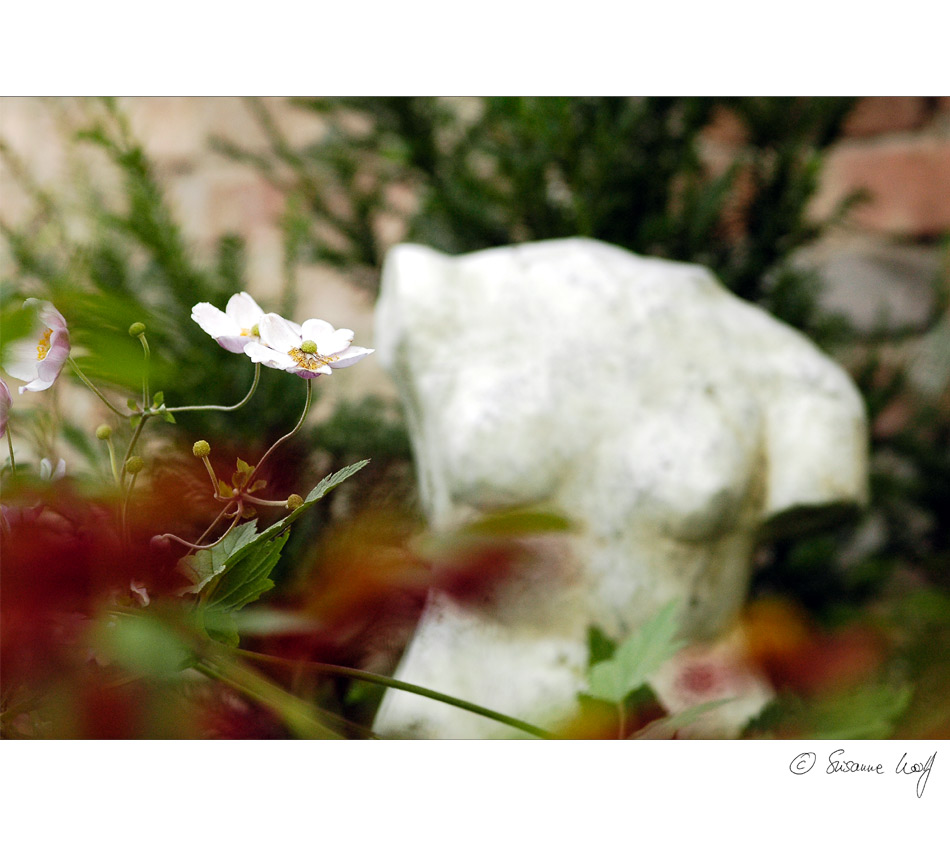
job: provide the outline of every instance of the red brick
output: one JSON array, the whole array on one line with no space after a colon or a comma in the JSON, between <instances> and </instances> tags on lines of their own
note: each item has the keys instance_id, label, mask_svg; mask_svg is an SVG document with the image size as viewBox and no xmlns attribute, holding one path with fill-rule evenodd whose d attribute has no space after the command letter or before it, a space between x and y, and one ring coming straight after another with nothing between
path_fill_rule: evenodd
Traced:
<instances>
[{"instance_id":1,"label":"red brick","mask_svg":"<svg viewBox=\"0 0 950 855\"><path fill-rule=\"evenodd\" d=\"M717 106L714 110L710 124L703 131L703 136L710 142L719 143L729 146L741 146L748 140L745 128L742 122L733 112L721 106Z\"/></svg>"},{"instance_id":2,"label":"red brick","mask_svg":"<svg viewBox=\"0 0 950 855\"><path fill-rule=\"evenodd\" d=\"M910 130L921 127L926 121L928 114L928 106L925 97L867 97L860 100L847 118L843 130L845 136L856 137L864 137L885 133Z\"/></svg>"},{"instance_id":3,"label":"red brick","mask_svg":"<svg viewBox=\"0 0 950 855\"><path fill-rule=\"evenodd\" d=\"M826 216L838 201L853 190L865 187L871 194L871 200L854 209L851 220L857 225L874 231L911 236L939 236L950 229L950 139L931 136L891 140L886 142L845 142L835 148L828 157L821 188L813 206L815 216Z\"/></svg>"}]
</instances>

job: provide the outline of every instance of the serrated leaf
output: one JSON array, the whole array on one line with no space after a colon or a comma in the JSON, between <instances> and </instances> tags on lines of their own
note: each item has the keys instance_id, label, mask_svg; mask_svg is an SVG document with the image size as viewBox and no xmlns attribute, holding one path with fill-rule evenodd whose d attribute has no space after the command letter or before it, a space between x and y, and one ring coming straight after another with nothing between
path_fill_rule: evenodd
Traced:
<instances>
[{"instance_id":1,"label":"serrated leaf","mask_svg":"<svg viewBox=\"0 0 950 855\"><path fill-rule=\"evenodd\" d=\"M256 536L257 520L234 527L220 543L208 549L201 550L180 560L177 567L195 584L186 590L182 593L200 593L211 580L221 574L225 569L229 560Z\"/></svg>"},{"instance_id":2,"label":"serrated leaf","mask_svg":"<svg viewBox=\"0 0 950 855\"><path fill-rule=\"evenodd\" d=\"M229 610L240 608L256 599L265 591L273 587L273 583L268 577L279 557L280 551L289 534L287 530L296 518L335 487L364 467L370 460L364 460L343 469L325 478L311 491L303 505L232 551L226 562L228 571L224 576L214 567L197 567L196 572L212 573L208 578L221 577L219 582L208 598L208 605ZM207 583L207 579L195 591L200 591ZM244 529L255 522L239 527ZM191 556L198 561L206 560Z\"/></svg>"},{"instance_id":3,"label":"serrated leaf","mask_svg":"<svg viewBox=\"0 0 950 855\"><path fill-rule=\"evenodd\" d=\"M260 543L244 551L241 559L230 561L224 574L208 598L208 607L214 610L235 611L256 600L265 592L274 587L274 583L269 577L280 556L281 551L289 536L289 531L285 531L282 535L273 540Z\"/></svg>"},{"instance_id":4,"label":"serrated leaf","mask_svg":"<svg viewBox=\"0 0 950 855\"><path fill-rule=\"evenodd\" d=\"M588 671L589 695L595 698L613 703L620 703L631 692L644 684L664 662L671 658L685 643L675 638L679 628L678 603L672 601L638 631L632 634L616 648L611 658L594 664Z\"/></svg>"},{"instance_id":5,"label":"serrated leaf","mask_svg":"<svg viewBox=\"0 0 950 855\"><path fill-rule=\"evenodd\" d=\"M368 458L345 467L337 472L323 478L318 484L306 497L304 504L299 510L319 500L336 487L367 465L370 461Z\"/></svg>"},{"instance_id":6,"label":"serrated leaf","mask_svg":"<svg viewBox=\"0 0 950 855\"><path fill-rule=\"evenodd\" d=\"M233 491L230 485L223 481L224 480L218 479L218 489L219 495L226 497L233 497Z\"/></svg>"},{"instance_id":7,"label":"serrated leaf","mask_svg":"<svg viewBox=\"0 0 950 855\"><path fill-rule=\"evenodd\" d=\"M253 467L251 466L245 461L240 458L237 458L236 463L237 471L243 474L247 474L253 471Z\"/></svg>"}]
</instances>

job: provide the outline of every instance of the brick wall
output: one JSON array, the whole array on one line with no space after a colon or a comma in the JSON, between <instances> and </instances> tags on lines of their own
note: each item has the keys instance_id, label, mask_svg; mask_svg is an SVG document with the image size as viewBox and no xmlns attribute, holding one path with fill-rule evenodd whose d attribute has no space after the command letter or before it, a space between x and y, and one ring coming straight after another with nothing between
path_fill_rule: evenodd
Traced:
<instances>
[{"instance_id":1,"label":"brick wall","mask_svg":"<svg viewBox=\"0 0 950 855\"><path fill-rule=\"evenodd\" d=\"M835 148L828 160L821 192L815 202L816 213L825 213L850 191L864 187L870 192L870 200L854 212L854 224L877 234L926 239L950 232L950 98L893 97L862 99L845 126L845 137Z\"/></svg>"}]
</instances>

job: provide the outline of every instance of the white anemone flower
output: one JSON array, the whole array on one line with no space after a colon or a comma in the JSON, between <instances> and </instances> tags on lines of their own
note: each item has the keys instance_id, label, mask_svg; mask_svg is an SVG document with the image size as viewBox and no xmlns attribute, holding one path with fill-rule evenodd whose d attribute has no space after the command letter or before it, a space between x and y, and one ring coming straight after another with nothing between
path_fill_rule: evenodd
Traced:
<instances>
[{"instance_id":1,"label":"white anemone flower","mask_svg":"<svg viewBox=\"0 0 950 855\"><path fill-rule=\"evenodd\" d=\"M244 291L231 296L224 312L207 302L198 303L193 308L191 317L203 330L214 338L220 346L233 353L243 353L246 343L259 341L258 325L264 313L254 299Z\"/></svg>"},{"instance_id":2,"label":"white anemone flower","mask_svg":"<svg viewBox=\"0 0 950 855\"><path fill-rule=\"evenodd\" d=\"M0 378L0 439L5 435L9 411L12 405L12 398L7 384Z\"/></svg>"},{"instance_id":3,"label":"white anemone flower","mask_svg":"<svg viewBox=\"0 0 950 855\"><path fill-rule=\"evenodd\" d=\"M311 319L298 326L274 313L267 313L259 322L260 342L249 342L243 350L252 361L295 374L306 379L314 379L324 374L331 375L332 369L349 367L374 351L370 349L351 345L355 333L348 329L336 329L328 322L318 319Z\"/></svg>"},{"instance_id":4,"label":"white anemone flower","mask_svg":"<svg viewBox=\"0 0 950 855\"><path fill-rule=\"evenodd\" d=\"M8 374L27 383L17 389L21 395L24 391L43 391L49 388L58 377L69 355L70 345L68 330L65 319L51 303L28 297L23 306L38 306L35 323L28 336L13 343L10 347L10 359L4 367Z\"/></svg>"}]
</instances>

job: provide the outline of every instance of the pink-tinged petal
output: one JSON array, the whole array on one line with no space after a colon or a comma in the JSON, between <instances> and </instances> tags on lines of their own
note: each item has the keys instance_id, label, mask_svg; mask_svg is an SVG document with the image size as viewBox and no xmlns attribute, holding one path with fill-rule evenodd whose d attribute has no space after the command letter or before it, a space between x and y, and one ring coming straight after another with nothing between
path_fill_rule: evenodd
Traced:
<instances>
[{"instance_id":1,"label":"pink-tinged petal","mask_svg":"<svg viewBox=\"0 0 950 855\"><path fill-rule=\"evenodd\" d=\"M305 379L316 379L323 375L328 375L332 373L332 371L329 366L321 364L317 369L311 370L305 369L295 365L294 367L286 370L290 373L295 374Z\"/></svg>"},{"instance_id":2,"label":"pink-tinged petal","mask_svg":"<svg viewBox=\"0 0 950 855\"><path fill-rule=\"evenodd\" d=\"M331 363L332 367L336 369L349 367L375 351L373 349L369 349L357 346L350 346L341 352L336 360Z\"/></svg>"},{"instance_id":3,"label":"pink-tinged petal","mask_svg":"<svg viewBox=\"0 0 950 855\"><path fill-rule=\"evenodd\" d=\"M275 313L266 313L258 323L262 343L285 354L294 348L299 348L302 342L301 336L296 332L290 322Z\"/></svg>"},{"instance_id":4,"label":"pink-tinged petal","mask_svg":"<svg viewBox=\"0 0 950 855\"><path fill-rule=\"evenodd\" d=\"M253 362L263 364L269 367L285 370L289 370L297 367L296 362L287 354L266 346L256 341L245 343L244 352Z\"/></svg>"},{"instance_id":5,"label":"pink-tinged petal","mask_svg":"<svg viewBox=\"0 0 950 855\"><path fill-rule=\"evenodd\" d=\"M195 305L192 310L191 318L208 334L216 339L226 336L240 336L241 328L233 319L209 303L205 302Z\"/></svg>"},{"instance_id":6,"label":"pink-tinged petal","mask_svg":"<svg viewBox=\"0 0 950 855\"><path fill-rule=\"evenodd\" d=\"M229 335L216 338L217 343L222 347L232 353L243 353L246 344L252 341L256 341L256 337L252 337L237 335Z\"/></svg>"},{"instance_id":7,"label":"pink-tinged petal","mask_svg":"<svg viewBox=\"0 0 950 855\"><path fill-rule=\"evenodd\" d=\"M0 378L0 439L5 435L9 411L12 406L12 396L6 383Z\"/></svg>"},{"instance_id":8,"label":"pink-tinged petal","mask_svg":"<svg viewBox=\"0 0 950 855\"><path fill-rule=\"evenodd\" d=\"M245 292L240 292L230 297L225 310L228 317L232 319L240 328L249 330L254 326L258 324L264 312L249 294Z\"/></svg>"},{"instance_id":9,"label":"pink-tinged petal","mask_svg":"<svg viewBox=\"0 0 950 855\"><path fill-rule=\"evenodd\" d=\"M312 340L319 346L320 339L333 334L335 330L331 324L321 319L309 319L302 324L301 329L301 335L303 340Z\"/></svg>"},{"instance_id":10,"label":"pink-tinged petal","mask_svg":"<svg viewBox=\"0 0 950 855\"><path fill-rule=\"evenodd\" d=\"M50 302L43 302L38 314L40 319L46 326L55 332L58 331L68 333L68 328L64 317Z\"/></svg>"},{"instance_id":11,"label":"pink-tinged petal","mask_svg":"<svg viewBox=\"0 0 950 855\"><path fill-rule=\"evenodd\" d=\"M25 385L18 388L19 395L27 391L35 392L44 391L51 387L55 379L55 378L47 380L37 378Z\"/></svg>"}]
</instances>

